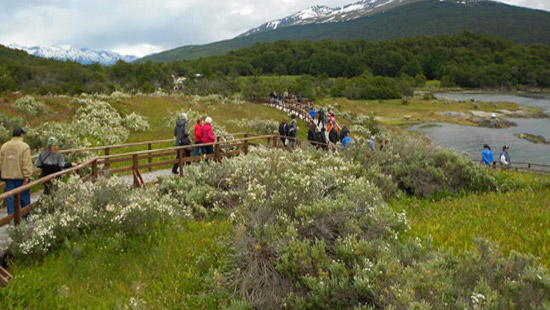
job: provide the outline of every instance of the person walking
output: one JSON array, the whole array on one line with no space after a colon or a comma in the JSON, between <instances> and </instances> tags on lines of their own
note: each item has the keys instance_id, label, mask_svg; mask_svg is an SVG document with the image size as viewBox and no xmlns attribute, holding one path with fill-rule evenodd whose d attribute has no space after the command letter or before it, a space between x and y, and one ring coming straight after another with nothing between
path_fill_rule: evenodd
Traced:
<instances>
[{"instance_id":1,"label":"person walking","mask_svg":"<svg viewBox=\"0 0 550 310\"><path fill-rule=\"evenodd\" d=\"M329 132L329 140L332 144L336 145L338 141L338 132L336 128L336 126L332 126L332 127Z\"/></svg>"},{"instance_id":2,"label":"person walking","mask_svg":"<svg viewBox=\"0 0 550 310\"><path fill-rule=\"evenodd\" d=\"M3 144L0 150L0 176L6 183L5 191L9 191L29 183L30 176L32 175L32 166L30 146L22 140L26 132L22 127L17 127L13 129L13 138L9 141ZM24 190L20 195L21 208L22 208L30 204L30 190ZM7 198L7 211L8 215L15 213L14 196L11 197Z\"/></svg>"},{"instance_id":3,"label":"person walking","mask_svg":"<svg viewBox=\"0 0 550 310\"><path fill-rule=\"evenodd\" d=\"M372 135L369 140L368 145L369 143L369 149L372 151L376 151L376 144L375 137L376 136Z\"/></svg>"},{"instance_id":4,"label":"person walking","mask_svg":"<svg viewBox=\"0 0 550 310\"><path fill-rule=\"evenodd\" d=\"M202 130L201 130L204 123L204 117L200 117L196 119L196 124L194 128L194 131L195 145L199 145L194 148L194 152L193 156L198 156L199 154L199 149L202 153L202 155L206 155L206 150L204 146L200 146L201 143L202 145L202 139L201 134L202 136Z\"/></svg>"},{"instance_id":5,"label":"person walking","mask_svg":"<svg viewBox=\"0 0 550 310\"><path fill-rule=\"evenodd\" d=\"M312 146L316 146L316 131L315 133L316 126L314 124L310 124L310 127L307 134L308 140Z\"/></svg>"},{"instance_id":6,"label":"person walking","mask_svg":"<svg viewBox=\"0 0 550 310\"><path fill-rule=\"evenodd\" d=\"M302 101L302 96L299 92L296 96L298 104L299 103L303 102Z\"/></svg>"},{"instance_id":7,"label":"person walking","mask_svg":"<svg viewBox=\"0 0 550 310\"><path fill-rule=\"evenodd\" d=\"M187 113L180 113L180 119L176 123L174 131L174 135L176 138L176 146L190 145L190 141L188 128ZM178 163L173 164L172 173L177 175L179 165ZM184 150L186 158L190 156L190 148L186 148ZM179 159L181 154L179 150L178 150L176 159Z\"/></svg>"},{"instance_id":8,"label":"person walking","mask_svg":"<svg viewBox=\"0 0 550 310\"><path fill-rule=\"evenodd\" d=\"M286 136L288 135L289 127L286 119L283 119L279 127L279 135L281 136L280 139L282 142L283 146L285 146L286 140Z\"/></svg>"},{"instance_id":9,"label":"person walking","mask_svg":"<svg viewBox=\"0 0 550 310\"><path fill-rule=\"evenodd\" d=\"M350 149L353 144L353 141L351 137L349 136L350 134L348 130L345 135L343 139L342 138L342 143L344 150Z\"/></svg>"},{"instance_id":10,"label":"person walking","mask_svg":"<svg viewBox=\"0 0 550 310\"><path fill-rule=\"evenodd\" d=\"M201 134L202 142L205 144L210 143L214 143L216 139L213 131L212 122L212 118L210 117L206 117L205 122L201 129ZM206 153L209 154L214 154L214 149L213 145L207 145L206 147L205 145Z\"/></svg>"},{"instance_id":11,"label":"person walking","mask_svg":"<svg viewBox=\"0 0 550 310\"><path fill-rule=\"evenodd\" d=\"M66 162L62 153L58 152L58 140L54 137L49 137L48 139L46 148L39 154L35 162L35 166L41 169L41 177L56 173L64 169L76 166L76 163L72 163L69 161ZM44 184L44 195L50 195L52 191L52 183L51 181Z\"/></svg>"},{"instance_id":12,"label":"person walking","mask_svg":"<svg viewBox=\"0 0 550 310\"><path fill-rule=\"evenodd\" d=\"M488 144L484 144L483 146L482 157L481 163L487 165L491 165L494 159L493 153L492 153L491 149Z\"/></svg>"},{"instance_id":13,"label":"person walking","mask_svg":"<svg viewBox=\"0 0 550 310\"><path fill-rule=\"evenodd\" d=\"M389 151L388 146L389 148L388 142L389 144L389 140L385 139L383 139L380 146L379 150L383 152L387 152Z\"/></svg>"},{"instance_id":14,"label":"person walking","mask_svg":"<svg viewBox=\"0 0 550 310\"><path fill-rule=\"evenodd\" d=\"M314 121L316 114L316 113L315 109L312 107L311 108L309 111L309 114Z\"/></svg>"},{"instance_id":15,"label":"person walking","mask_svg":"<svg viewBox=\"0 0 550 310\"><path fill-rule=\"evenodd\" d=\"M324 108L320 108L318 112L317 110L318 119L317 126L322 123L322 127L325 127L325 122L324 117L325 119L325 113L323 109Z\"/></svg>"},{"instance_id":16,"label":"person walking","mask_svg":"<svg viewBox=\"0 0 550 310\"><path fill-rule=\"evenodd\" d=\"M292 148L293 147L297 144L297 132L298 128L297 126L296 115L292 113L291 118L292 119L291 121L288 128L288 136L291 137L289 144Z\"/></svg>"},{"instance_id":17,"label":"person walking","mask_svg":"<svg viewBox=\"0 0 550 310\"><path fill-rule=\"evenodd\" d=\"M509 150L509 146L505 145L504 147L503 145L503 150L500 155L500 164L504 166L509 167L511 166L511 161L510 156L508 152Z\"/></svg>"},{"instance_id":18,"label":"person walking","mask_svg":"<svg viewBox=\"0 0 550 310\"><path fill-rule=\"evenodd\" d=\"M346 125L345 124L340 132L339 139L340 141L344 141L343 140L346 136L350 134L350 130L348 129Z\"/></svg>"}]
</instances>

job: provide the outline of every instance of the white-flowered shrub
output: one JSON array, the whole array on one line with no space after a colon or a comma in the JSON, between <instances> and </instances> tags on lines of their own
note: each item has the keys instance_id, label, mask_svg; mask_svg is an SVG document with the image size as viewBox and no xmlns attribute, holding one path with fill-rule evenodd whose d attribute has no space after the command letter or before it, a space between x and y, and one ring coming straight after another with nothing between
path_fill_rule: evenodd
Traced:
<instances>
[{"instance_id":1,"label":"white-flowered shrub","mask_svg":"<svg viewBox=\"0 0 550 310\"><path fill-rule=\"evenodd\" d=\"M123 120L119 113L112 106L105 102L99 101L91 101L77 110L72 121L73 130L78 136L85 137L91 137L102 144L106 145L113 144L118 144L126 141L129 135L129 130L123 126Z\"/></svg>"},{"instance_id":2,"label":"white-flowered shrub","mask_svg":"<svg viewBox=\"0 0 550 310\"><path fill-rule=\"evenodd\" d=\"M14 256L41 257L51 250L59 247L66 238L70 239L78 236L84 230L102 229L113 233L120 232L135 234L146 233L157 221L166 221L172 218L180 216L186 217L191 215L190 209L177 203L176 199L160 194L154 186L144 190L136 190L129 188L120 178L100 179L94 184L82 184L80 178L72 177L65 183L58 182L59 188L55 196L44 196L41 205L28 219L33 223L33 234L22 234L25 228L10 226L9 233L13 241L9 249Z\"/></svg>"},{"instance_id":3,"label":"white-flowered shrub","mask_svg":"<svg viewBox=\"0 0 550 310\"><path fill-rule=\"evenodd\" d=\"M150 127L146 117L139 115L134 112L132 112L132 113L126 116L123 121L123 126L133 132L143 132L151 129L150 128Z\"/></svg>"},{"instance_id":4,"label":"white-flowered shrub","mask_svg":"<svg viewBox=\"0 0 550 310\"><path fill-rule=\"evenodd\" d=\"M12 134L11 133L7 128L5 128L3 124L0 124L0 144L5 142L11 139Z\"/></svg>"},{"instance_id":5,"label":"white-flowered shrub","mask_svg":"<svg viewBox=\"0 0 550 310\"><path fill-rule=\"evenodd\" d=\"M278 129L279 123L275 120L271 119L267 120L256 118L252 119L231 120L228 122L234 124L243 128L252 128L256 133L261 134L269 134L278 133Z\"/></svg>"},{"instance_id":6,"label":"white-flowered shrub","mask_svg":"<svg viewBox=\"0 0 550 310\"><path fill-rule=\"evenodd\" d=\"M20 111L34 116L40 113L40 114L46 112L46 106L41 102L36 100L34 97L30 96L25 96L21 98L20 98L15 101L14 106L16 109Z\"/></svg>"}]
</instances>

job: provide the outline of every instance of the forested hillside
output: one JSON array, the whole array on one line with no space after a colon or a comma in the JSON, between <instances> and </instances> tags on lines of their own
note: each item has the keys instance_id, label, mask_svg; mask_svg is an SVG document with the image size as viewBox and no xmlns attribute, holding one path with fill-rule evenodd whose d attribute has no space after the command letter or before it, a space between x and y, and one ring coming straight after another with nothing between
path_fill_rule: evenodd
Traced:
<instances>
[{"instance_id":1,"label":"forested hillside","mask_svg":"<svg viewBox=\"0 0 550 310\"><path fill-rule=\"evenodd\" d=\"M260 42L273 42L282 40L297 41L315 41L328 39L342 41L360 40L373 41L431 36L445 34L452 35L465 30L505 38L516 43L529 44L550 44L550 34L548 30L550 23L550 12L517 7L490 1L483 1L465 4L448 1L428 0L403 5L386 11L347 22L315 24L279 28L275 30L252 35L203 45L185 46L143 58L143 60L152 60L156 62L163 62L226 54L230 51L248 47Z\"/></svg>"},{"instance_id":2,"label":"forested hillside","mask_svg":"<svg viewBox=\"0 0 550 310\"><path fill-rule=\"evenodd\" d=\"M466 32L455 35L374 42L359 41L345 42L326 41L310 42L296 42L284 41L258 44L250 48L232 52L224 56L217 56L190 61L180 61L163 64L149 62L130 64L120 61L110 68L97 65L83 66L75 63L39 59L0 46L0 92L18 90L26 93L53 94L108 93L117 90L150 93L160 89L171 90L173 86L171 74L190 77L183 86L186 93L208 94L212 93L260 95L276 85L263 85L257 77L261 75L284 75L301 76L292 83L281 86L300 91L305 95L325 96L323 95L343 96L353 99L399 98L410 93L413 86L421 86L427 80L440 79L442 86L455 86L471 88L485 88L550 87L550 47L539 45L518 45L503 39ZM250 83L239 83L238 76L252 76Z\"/></svg>"}]
</instances>

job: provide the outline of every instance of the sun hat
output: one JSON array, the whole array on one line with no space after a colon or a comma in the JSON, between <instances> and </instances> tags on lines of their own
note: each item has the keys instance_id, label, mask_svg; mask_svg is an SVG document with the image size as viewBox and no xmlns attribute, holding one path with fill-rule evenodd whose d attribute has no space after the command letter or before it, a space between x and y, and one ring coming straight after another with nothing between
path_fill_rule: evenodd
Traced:
<instances>
[{"instance_id":1,"label":"sun hat","mask_svg":"<svg viewBox=\"0 0 550 310\"><path fill-rule=\"evenodd\" d=\"M58 146L58 139L52 136L53 137L49 137L47 141L47 145L50 146Z\"/></svg>"}]
</instances>

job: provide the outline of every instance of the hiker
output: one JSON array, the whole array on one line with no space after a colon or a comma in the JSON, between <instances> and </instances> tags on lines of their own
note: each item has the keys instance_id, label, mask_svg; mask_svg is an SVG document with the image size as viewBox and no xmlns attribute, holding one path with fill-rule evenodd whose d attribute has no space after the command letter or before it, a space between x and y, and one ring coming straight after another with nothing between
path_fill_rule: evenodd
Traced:
<instances>
[{"instance_id":1,"label":"hiker","mask_svg":"<svg viewBox=\"0 0 550 310\"><path fill-rule=\"evenodd\" d=\"M13 138L9 141L3 144L0 150L0 176L6 183L5 190L6 192L29 183L29 179L32 174L32 166L30 148L28 144L23 141L23 138L27 131L20 127L15 127L12 132ZM24 190L20 195L21 208L22 208L30 204L30 190ZM15 213L14 196L11 197L7 198L7 209L8 215Z\"/></svg>"},{"instance_id":2,"label":"hiker","mask_svg":"<svg viewBox=\"0 0 550 310\"><path fill-rule=\"evenodd\" d=\"M329 121L327 129L327 130L330 134L330 131L334 128L336 128L337 132L338 130L337 126L335 122L336 121Z\"/></svg>"},{"instance_id":3,"label":"hiker","mask_svg":"<svg viewBox=\"0 0 550 310\"><path fill-rule=\"evenodd\" d=\"M283 95L280 93L279 93L277 98L278 100L279 105L282 105L283 103Z\"/></svg>"},{"instance_id":4,"label":"hiker","mask_svg":"<svg viewBox=\"0 0 550 310\"><path fill-rule=\"evenodd\" d=\"M280 139L282 142L284 147L286 140L286 136L288 135L289 127L286 119L283 119L279 127L279 135L281 136Z\"/></svg>"},{"instance_id":5,"label":"hiker","mask_svg":"<svg viewBox=\"0 0 550 310\"><path fill-rule=\"evenodd\" d=\"M368 143L369 145L370 150L375 151L376 151L376 146L375 137L373 134L370 138Z\"/></svg>"},{"instance_id":6,"label":"hiker","mask_svg":"<svg viewBox=\"0 0 550 310\"><path fill-rule=\"evenodd\" d=\"M321 148L324 150L326 150L328 146L327 145L326 133L326 129L323 127L320 132L317 132L316 135L316 139L319 144L317 145L317 149Z\"/></svg>"},{"instance_id":7,"label":"hiker","mask_svg":"<svg viewBox=\"0 0 550 310\"><path fill-rule=\"evenodd\" d=\"M284 100L288 100L290 98L289 95L288 90L285 90L284 93L283 98Z\"/></svg>"},{"instance_id":8,"label":"hiker","mask_svg":"<svg viewBox=\"0 0 550 310\"><path fill-rule=\"evenodd\" d=\"M348 130L345 134L344 138L342 139L342 143L344 150L350 149L353 144L353 141L351 137L349 136L350 134Z\"/></svg>"},{"instance_id":9,"label":"hiker","mask_svg":"<svg viewBox=\"0 0 550 310\"><path fill-rule=\"evenodd\" d=\"M274 103L276 97L276 93L275 91L271 91L269 95L270 99L270 102L273 103Z\"/></svg>"},{"instance_id":10,"label":"hiker","mask_svg":"<svg viewBox=\"0 0 550 310\"><path fill-rule=\"evenodd\" d=\"M288 137L290 137L293 139L290 139L289 144L292 148L293 147L297 144L297 132L298 128L297 125L296 116L297 115L293 114L291 116L292 119L289 125L288 130Z\"/></svg>"},{"instance_id":11,"label":"hiker","mask_svg":"<svg viewBox=\"0 0 550 310\"><path fill-rule=\"evenodd\" d=\"M338 132L336 128L336 126L332 126L332 127L329 131L329 141L335 145L337 144L338 140Z\"/></svg>"},{"instance_id":12,"label":"hiker","mask_svg":"<svg viewBox=\"0 0 550 310\"><path fill-rule=\"evenodd\" d=\"M383 139L381 143L380 148L379 148L381 152L387 152L389 151L388 146L389 140L385 139Z\"/></svg>"},{"instance_id":13,"label":"hiker","mask_svg":"<svg viewBox=\"0 0 550 310\"><path fill-rule=\"evenodd\" d=\"M350 132L346 125L345 124L340 132L339 140L341 141L345 138L347 134L350 134Z\"/></svg>"},{"instance_id":14,"label":"hiker","mask_svg":"<svg viewBox=\"0 0 550 310\"><path fill-rule=\"evenodd\" d=\"M511 162L509 152L508 154L509 148L506 144L504 147L503 145L503 150L500 155L500 164L504 166L509 167L511 166Z\"/></svg>"},{"instance_id":15,"label":"hiker","mask_svg":"<svg viewBox=\"0 0 550 310\"><path fill-rule=\"evenodd\" d=\"M488 144L484 144L483 146L482 157L481 163L487 165L491 165L494 159L493 153L492 152Z\"/></svg>"},{"instance_id":16,"label":"hiker","mask_svg":"<svg viewBox=\"0 0 550 310\"><path fill-rule=\"evenodd\" d=\"M194 128L195 145L199 145L202 144L202 140L201 136L202 134L202 130L201 130L204 123L204 118L200 117L196 119L196 124ZM195 147L193 156L198 156L199 154L199 150L201 151L202 155L206 155L206 150L204 146L198 146L196 147Z\"/></svg>"},{"instance_id":17,"label":"hiker","mask_svg":"<svg viewBox=\"0 0 550 310\"><path fill-rule=\"evenodd\" d=\"M310 108L309 114L314 121L316 114L316 113L315 109L312 107L311 106L311 110Z\"/></svg>"},{"instance_id":18,"label":"hiker","mask_svg":"<svg viewBox=\"0 0 550 310\"><path fill-rule=\"evenodd\" d=\"M308 132L308 136L307 134L308 140L312 146L316 146L316 142L315 144L316 139L315 137L316 133L315 130L316 128L314 124L311 124L309 129Z\"/></svg>"},{"instance_id":19,"label":"hiker","mask_svg":"<svg viewBox=\"0 0 550 310\"><path fill-rule=\"evenodd\" d=\"M176 146L190 145L190 141L188 128L187 113L180 113L180 119L176 123L174 130L174 135L176 138ZM172 170L172 174L177 174L179 165L178 163L174 163ZM184 150L186 158L190 156L190 149L186 147ZM180 152L178 149L176 158L179 159L180 157Z\"/></svg>"},{"instance_id":20,"label":"hiker","mask_svg":"<svg viewBox=\"0 0 550 310\"><path fill-rule=\"evenodd\" d=\"M73 167L77 165L76 163L72 163L69 161L66 162L62 153L58 152L58 140L54 137L49 137L48 139L46 148L39 154L35 162L35 166L41 169L41 177L44 177L48 175L53 174L67 168ZM43 193L46 195L50 195L52 191L52 182L50 181L44 184L44 189Z\"/></svg>"},{"instance_id":21,"label":"hiker","mask_svg":"<svg viewBox=\"0 0 550 310\"><path fill-rule=\"evenodd\" d=\"M212 124L212 118L210 117L206 117L205 122L201 129L201 138L203 143L205 144L210 143L214 143L216 139L215 138L213 131ZM214 149L213 145L207 145L206 147L205 145L206 154L214 154Z\"/></svg>"},{"instance_id":22,"label":"hiker","mask_svg":"<svg viewBox=\"0 0 550 310\"><path fill-rule=\"evenodd\" d=\"M317 110L318 119L317 126L322 123L322 127L325 127L324 119L325 117L325 113L323 109L324 108L320 108L318 112Z\"/></svg>"},{"instance_id":23,"label":"hiker","mask_svg":"<svg viewBox=\"0 0 550 310\"><path fill-rule=\"evenodd\" d=\"M333 113L332 113L330 109L328 109L329 123L332 123L330 122L334 123L335 121L335 117Z\"/></svg>"},{"instance_id":24,"label":"hiker","mask_svg":"<svg viewBox=\"0 0 550 310\"><path fill-rule=\"evenodd\" d=\"M296 96L298 104L299 103L303 102L302 101L302 96L299 92Z\"/></svg>"}]
</instances>

